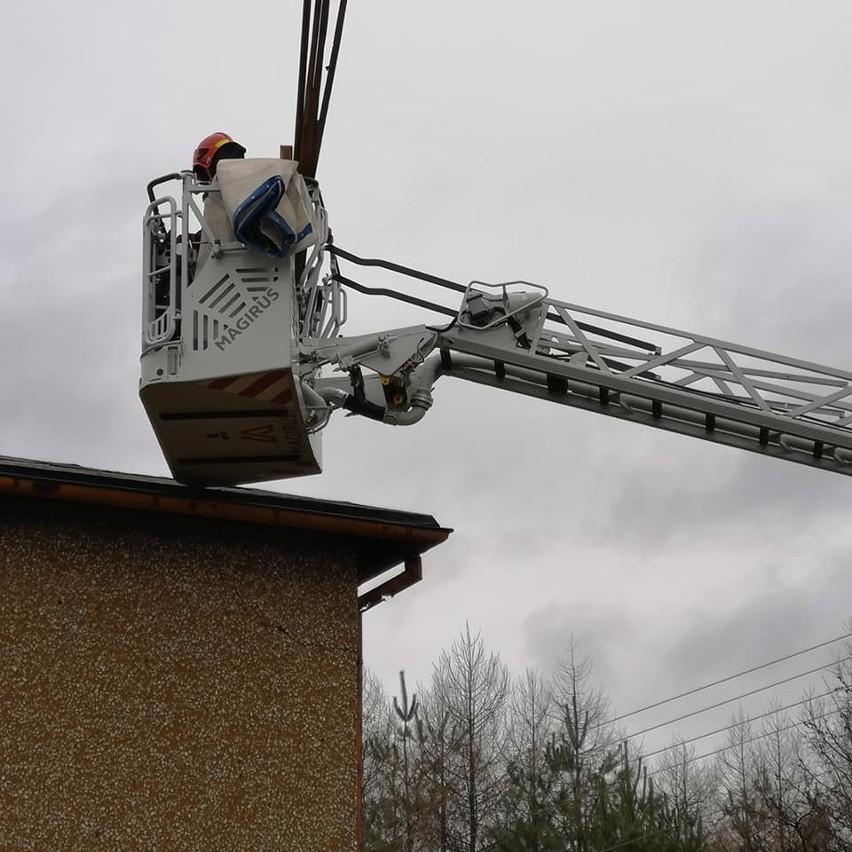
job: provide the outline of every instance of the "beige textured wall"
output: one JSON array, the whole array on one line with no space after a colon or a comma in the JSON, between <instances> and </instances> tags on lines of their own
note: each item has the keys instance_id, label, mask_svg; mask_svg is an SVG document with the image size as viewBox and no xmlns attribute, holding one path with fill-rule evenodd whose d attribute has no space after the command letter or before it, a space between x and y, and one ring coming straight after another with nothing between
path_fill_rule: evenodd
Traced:
<instances>
[{"instance_id":1,"label":"beige textured wall","mask_svg":"<svg viewBox=\"0 0 852 852\"><path fill-rule=\"evenodd\" d=\"M354 556L345 546L298 532L25 499L0 498L0 849L53 850L315 850L321 852L355 849L358 630Z\"/></svg>"}]
</instances>

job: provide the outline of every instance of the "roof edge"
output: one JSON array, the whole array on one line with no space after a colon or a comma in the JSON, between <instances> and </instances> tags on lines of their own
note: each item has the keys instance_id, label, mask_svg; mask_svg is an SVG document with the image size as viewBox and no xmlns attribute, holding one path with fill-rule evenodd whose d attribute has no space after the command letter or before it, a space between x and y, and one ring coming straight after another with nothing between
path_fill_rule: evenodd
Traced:
<instances>
[{"instance_id":1,"label":"roof edge","mask_svg":"<svg viewBox=\"0 0 852 852\"><path fill-rule=\"evenodd\" d=\"M0 494L35 497L161 513L291 528L411 544L421 552L445 541L453 530L439 526L433 517L310 498L292 498L279 493L254 489L192 489L167 479L128 476L92 469L0 457Z\"/></svg>"}]
</instances>

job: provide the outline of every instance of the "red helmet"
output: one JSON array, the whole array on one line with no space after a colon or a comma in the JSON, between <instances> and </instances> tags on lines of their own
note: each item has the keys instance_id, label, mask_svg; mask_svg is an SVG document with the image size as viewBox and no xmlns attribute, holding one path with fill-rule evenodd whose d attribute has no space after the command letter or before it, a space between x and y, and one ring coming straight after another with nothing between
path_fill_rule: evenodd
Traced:
<instances>
[{"instance_id":1,"label":"red helmet","mask_svg":"<svg viewBox=\"0 0 852 852\"><path fill-rule=\"evenodd\" d=\"M217 163L221 158L232 159L243 158L246 149L233 140L229 135L222 132L217 132L207 136L198 144L193 156L193 170L200 180L209 181L215 176Z\"/></svg>"}]
</instances>

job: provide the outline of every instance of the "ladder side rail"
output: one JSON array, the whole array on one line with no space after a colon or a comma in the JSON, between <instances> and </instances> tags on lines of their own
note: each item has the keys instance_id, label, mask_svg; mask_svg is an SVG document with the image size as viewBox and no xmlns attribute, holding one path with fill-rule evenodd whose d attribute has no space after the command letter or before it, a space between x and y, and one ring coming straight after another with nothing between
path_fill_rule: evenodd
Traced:
<instances>
[{"instance_id":1,"label":"ladder side rail","mask_svg":"<svg viewBox=\"0 0 852 852\"><path fill-rule=\"evenodd\" d=\"M788 387L759 379L753 381L754 387L759 390L789 397L794 400L802 401L807 406L789 412L791 416L798 416L823 407L826 413L832 413L840 417L844 411L852 413L852 403L842 401L844 397L848 396L852 391L845 385L836 391L823 396L817 396L812 392L798 390L793 383L797 381L807 381L787 378L794 386ZM698 380L702 377L706 377L719 381L725 381L729 379L729 375L708 368L698 369L691 375L679 380L675 383L682 386ZM826 379L820 382L816 379L809 379L807 383L818 384L830 384L836 387L831 380Z\"/></svg>"},{"instance_id":2,"label":"ladder side rail","mask_svg":"<svg viewBox=\"0 0 852 852\"><path fill-rule=\"evenodd\" d=\"M774 383L757 380L753 383L755 388L777 394L782 394L788 397L805 402L809 407L809 411L814 407L810 405L816 399L821 407L826 408L826 414L830 413L840 417L844 416L842 412L852 412L852 403L842 402L840 398L827 402L832 397L815 398L813 394L798 390L794 387L784 387ZM704 377L710 378L715 381L723 384L729 379L728 375L706 369L681 378L675 384L682 387L692 384ZM808 412L804 411L789 412L793 417ZM840 393L842 397L849 393L845 388ZM729 389L726 395L733 395Z\"/></svg>"},{"instance_id":3,"label":"ladder side rail","mask_svg":"<svg viewBox=\"0 0 852 852\"><path fill-rule=\"evenodd\" d=\"M852 392L848 384L837 378L813 375L799 375L783 372L744 367L740 367L738 371L749 378L753 389L788 398L779 400L764 396L767 403L772 407L789 405L793 401L800 401L807 405L809 410L826 407L852 410L852 405L839 401ZM637 354L618 349L603 348L599 350L606 359L616 354L622 361L637 360L642 362L634 366L626 365L621 375L627 378L635 377L648 380L658 380L662 377L652 371L657 367L666 366L683 370L685 375L667 382L680 386L687 386L705 379L711 379L727 396L732 394L726 383L742 384L723 362L717 363L694 361L674 356L701 348L699 344L693 344L670 353L671 360L665 356L647 360ZM824 395L797 389L797 385L825 386L834 390ZM554 345L548 348L573 353L572 357L577 357L576 347ZM773 378L780 382L788 382L788 386L764 380L758 377ZM807 413L804 409L797 413Z\"/></svg>"},{"instance_id":4,"label":"ladder side rail","mask_svg":"<svg viewBox=\"0 0 852 852\"><path fill-rule=\"evenodd\" d=\"M739 369L733 372L724 364L719 365L703 362L675 361L670 365L682 369L687 373L672 383L681 386L686 386L706 378L711 379L722 389L724 394L729 395L728 385L735 384L745 388L752 402L757 395L765 403L757 407L781 408L793 418L814 411L818 413L840 415L840 410L852 410L852 403L842 401L852 394L852 386L830 377L808 376L799 376L762 370ZM834 389L827 393L818 393L797 387L797 385L827 386ZM785 385L758 378L755 373L789 383ZM626 378L637 374L633 369L623 374ZM794 409L789 409L795 400L801 404Z\"/></svg>"},{"instance_id":5,"label":"ladder side rail","mask_svg":"<svg viewBox=\"0 0 852 852\"><path fill-rule=\"evenodd\" d=\"M781 380L793 383L804 383L834 387L845 387L847 383L841 379L831 376L809 375L789 373L750 367L741 368L745 374L754 379L759 380L763 378ZM704 372L708 374L717 373L721 365L710 362L696 361L689 359L678 359L678 366L697 372Z\"/></svg>"},{"instance_id":6,"label":"ladder side rail","mask_svg":"<svg viewBox=\"0 0 852 852\"><path fill-rule=\"evenodd\" d=\"M843 401L852 395L852 387L840 379L828 376L801 375L751 368L740 368L743 375L748 376L753 390L764 393L762 397L771 408L780 409L793 418L814 412L817 416L830 417L838 420L844 416L844 412L852 412L852 402ZM693 384L704 378L709 378L717 384L725 395L732 395L728 383L742 384L723 365L679 359L671 365L684 369L687 374L674 381L675 385L683 387ZM824 394L816 392L816 388L821 386L835 389ZM789 383L784 385L766 380L762 377L771 378ZM800 389L797 385L812 385L814 390ZM794 408L789 407L796 402L800 403ZM629 371L624 376L636 373Z\"/></svg>"},{"instance_id":7,"label":"ladder side rail","mask_svg":"<svg viewBox=\"0 0 852 852\"><path fill-rule=\"evenodd\" d=\"M814 398L805 404L798 407L789 412L791 417L798 417L811 412L843 406L848 408L849 404L842 401L852 393L852 388L844 387L823 396Z\"/></svg>"},{"instance_id":8,"label":"ladder side rail","mask_svg":"<svg viewBox=\"0 0 852 852\"><path fill-rule=\"evenodd\" d=\"M619 394L628 394L662 406L670 405L766 430L765 435L786 434L806 439L816 444L834 446L852 450L852 429L792 417L776 410L763 410L755 406L729 401L724 397L677 386L664 382L624 376L528 352L522 349L496 345L471 334L460 334L457 329L449 329L441 334L440 344L443 349L479 356L490 361L528 369L544 376L554 376L597 388L603 405L612 397Z\"/></svg>"},{"instance_id":9,"label":"ladder side rail","mask_svg":"<svg viewBox=\"0 0 852 852\"><path fill-rule=\"evenodd\" d=\"M611 313L548 298L545 303L550 307L566 310L571 313L581 313L601 319L605 319L631 327L654 331L713 347L720 347L729 353L735 353L805 370L814 370L852 382L852 371L817 364L801 359L790 357L713 337L693 333L655 323L630 318Z\"/></svg>"},{"instance_id":10,"label":"ladder side rail","mask_svg":"<svg viewBox=\"0 0 852 852\"><path fill-rule=\"evenodd\" d=\"M682 356L700 351L705 344L692 342L676 350L672 350L650 359L645 351L626 348L595 340L594 347L602 356L637 361L636 365L627 369L624 374L636 375L652 371L655 367L671 365L692 372L711 374L718 374L721 369L731 376L723 362L700 361ZM761 377L797 383L805 383L835 387L845 387L848 383L842 377L828 374L782 372L772 369L765 369L753 366L738 365L741 372L750 378ZM537 350L555 350L569 354L574 354L583 351L577 340L561 332L548 330L545 335L540 337Z\"/></svg>"},{"instance_id":11,"label":"ladder side rail","mask_svg":"<svg viewBox=\"0 0 852 852\"><path fill-rule=\"evenodd\" d=\"M760 427L725 417L711 417L693 409L668 404L660 411L651 399L621 393L617 399L602 405L597 386L569 381L567 392L555 394L539 374L523 375L523 368L507 367L506 373L501 379L484 362L481 368L465 363L454 365L446 374L463 380L616 418L687 436L845 475L852 475L852 452L825 448L815 452L812 441L791 438L763 441Z\"/></svg>"},{"instance_id":12,"label":"ladder side rail","mask_svg":"<svg viewBox=\"0 0 852 852\"><path fill-rule=\"evenodd\" d=\"M682 347L649 358L645 353L622 350L617 353L621 359L635 359L638 363L621 373L626 379L666 367L688 372L689 378L680 377L674 382L681 385L695 382L694 373L711 379L725 392L723 381L741 386L757 406L766 409L790 404L793 398L802 402L790 415L794 417L815 411L826 415L833 408L845 408L844 398L852 396L852 373L846 371L735 344L723 343L715 339L656 326L656 330L664 330L668 336L687 341ZM609 364L601 359L601 354L616 349L609 344L592 343L581 332L572 338L562 332L547 331L546 341L553 346L569 352L573 346L588 353L600 369L609 372ZM755 375L800 385L827 385L836 389L827 393L807 393L754 380ZM738 353L749 359L785 367L787 371L769 370L750 364L739 364L733 357ZM687 360L682 357L705 349L717 356L718 363ZM560 305L556 310L573 331L578 326L567 310ZM761 391L770 391L787 399L768 399ZM789 368L798 369L800 373L789 372Z\"/></svg>"}]
</instances>

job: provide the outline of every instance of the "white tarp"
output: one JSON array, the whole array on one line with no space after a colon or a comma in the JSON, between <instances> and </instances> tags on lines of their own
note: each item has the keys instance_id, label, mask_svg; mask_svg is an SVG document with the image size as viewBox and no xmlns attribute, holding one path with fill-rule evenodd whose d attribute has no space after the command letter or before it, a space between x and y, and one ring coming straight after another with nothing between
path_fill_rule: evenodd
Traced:
<instances>
[{"instance_id":1,"label":"white tarp","mask_svg":"<svg viewBox=\"0 0 852 852\"><path fill-rule=\"evenodd\" d=\"M254 250L276 257L283 257L298 251L316 242L317 237L310 215L311 203L303 177L298 173L296 161L276 159L254 158L245 160L228 159L218 162L217 176L222 202L236 239Z\"/></svg>"}]
</instances>

